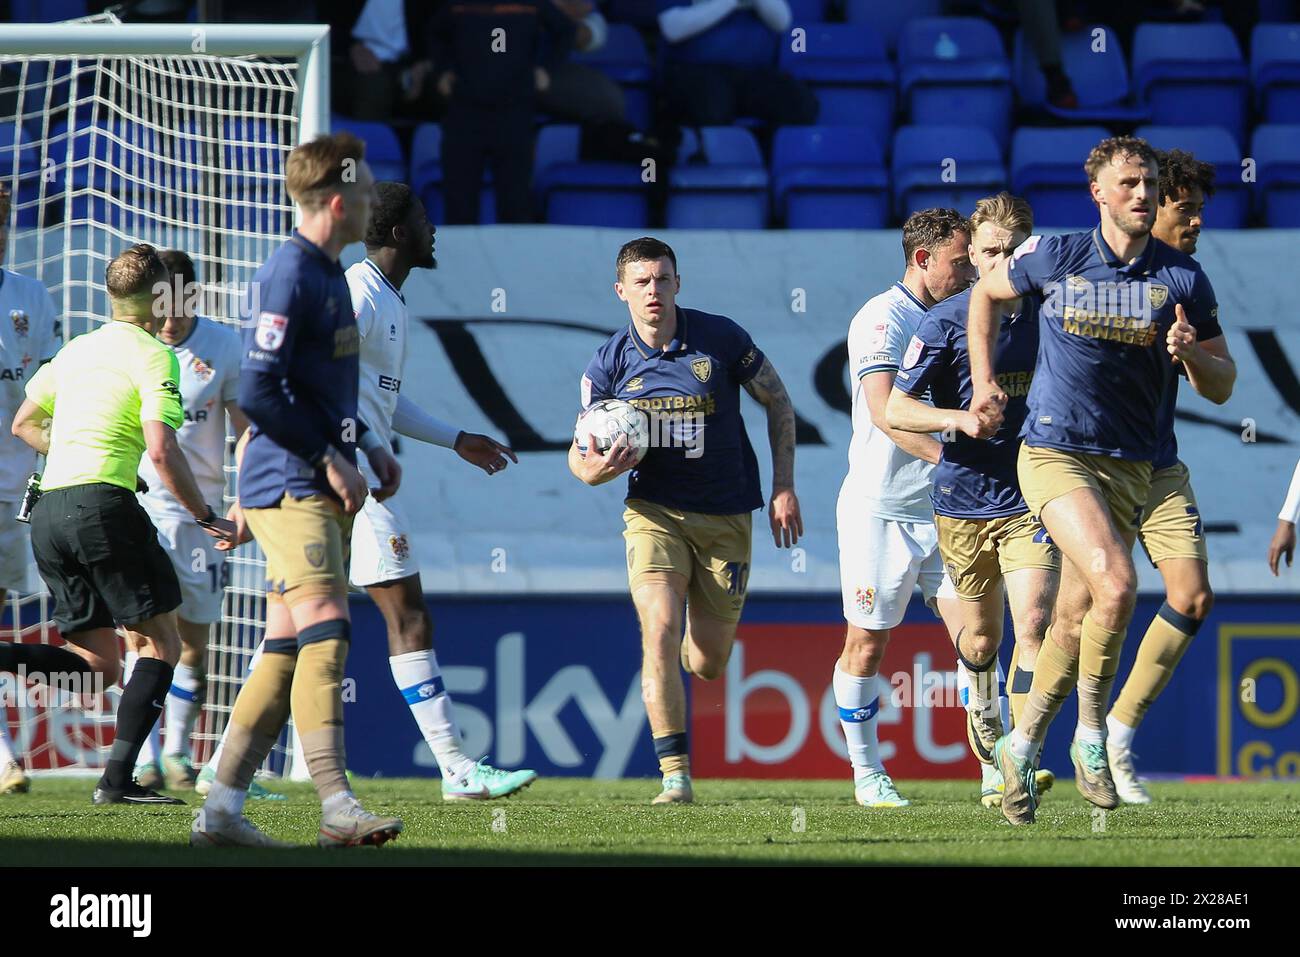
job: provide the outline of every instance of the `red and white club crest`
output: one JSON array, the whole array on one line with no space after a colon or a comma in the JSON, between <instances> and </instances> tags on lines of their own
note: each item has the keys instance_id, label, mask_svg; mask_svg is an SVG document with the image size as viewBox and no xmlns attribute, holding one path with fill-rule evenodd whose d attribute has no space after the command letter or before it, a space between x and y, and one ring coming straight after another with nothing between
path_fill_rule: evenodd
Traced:
<instances>
[{"instance_id":1,"label":"red and white club crest","mask_svg":"<svg viewBox=\"0 0 1300 957\"><path fill-rule=\"evenodd\" d=\"M288 319L285 315L268 312L261 312L255 332L255 341L259 348L265 351L274 352L283 344L287 329Z\"/></svg>"},{"instance_id":2,"label":"red and white club crest","mask_svg":"<svg viewBox=\"0 0 1300 957\"><path fill-rule=\"evenodd\" d=\"M920 358L924 347L924 343L917 336L913 336L910 341L902 363L902 369L909 369L913 367Z\"/></svg>"},{"instance_id":3,"label":"red and white club crest","mask_svg":"<svg viewBox=\"0 0 1300 957\"><path fill-rule=\"evenodd\" d=\"M388 542L390 549L397 560L402 561L409 557L410 551L407 536L404 534L390 536Z\"/></svg>"},{"instance_id":4,"label":"red and white club crest","mask_svg":"<svg viewBox=\"0 0 1300 957\"><path fill-rule=\"evenodd\" d=\"M200 358L194 357L191 366L194 375L201 381L206 382L210 380L214 374L214 370L212 366L206 363Z\"/></svg>"},{"instance_id":5,"label":"red and white club crest","mask_svg":"<svg viewBox=\"0 0 1300 957\"><path fill-rule=\"evenodd\" d=\"M21 310L10 310L10 316L15 332L19 336L27 336L29 331L29 319L27 314Z\"/></svg>"}]
</instances>

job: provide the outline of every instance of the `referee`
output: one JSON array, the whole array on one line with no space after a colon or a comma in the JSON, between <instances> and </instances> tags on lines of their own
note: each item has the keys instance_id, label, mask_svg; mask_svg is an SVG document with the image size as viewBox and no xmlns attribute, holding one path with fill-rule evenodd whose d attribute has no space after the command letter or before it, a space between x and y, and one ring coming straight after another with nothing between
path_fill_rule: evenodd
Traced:
<instances>
[{"instance_id":1,"label":"referee","mask_svg":"<svg viewBox=\"0 0 1300 957\"><path fill-rule=\"evenodd\" d=\"M234 523L218 518L202 497L174 433L183 423L178 363L174 353L154 337L168 313L159 300L169 289L169 273L152 246L141 244L126 250L108 265L105 279L114 320L70 342L30 380L11 432L47 458L41 497L31 512L32 542L38 569L55 601L54 622L76 656L68 654L68 670L100 676L105 686L120 681L120 661L115 629L120 626L140 659L120 698L114 744L93 796L94 804L183 804L132 782L131 775L142 742L158 719L171 684L180 646L173 610L181 603L178 580L151 522L136 498L137 470L145 449L163 484L207 532L217 538L233 539Z\"/></svg>"}]
</instances>

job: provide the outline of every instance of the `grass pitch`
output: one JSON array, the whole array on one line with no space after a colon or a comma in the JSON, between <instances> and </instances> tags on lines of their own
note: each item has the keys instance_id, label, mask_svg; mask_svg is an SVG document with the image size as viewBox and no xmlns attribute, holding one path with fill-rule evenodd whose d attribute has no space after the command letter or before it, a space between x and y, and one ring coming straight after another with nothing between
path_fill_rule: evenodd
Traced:
<instances>
[{"instance_id":1,"label":"grass pitch","mask_svg":"<svg viewBox=\"0 0 1300 957\"><path fill-rule=\"evenodd\" d=\"M189 824L200 799L190 794L191 808L97 808L90 804L92 780L37 779L30 794L0 797L0 866L175 866L270 865L351 866L813 864L934 865L1300 865L1300 782L1154 783L1155 804L1095 814L1066 777L1044 798L1035 827L1011 828L998 811L980 807L975 782L899 782L912 808L870 811L854 805L849 781L698 781L694 806L650 807L657 780L543 779L507 802L443 803L436 779L358 780L356 792L371 811L401 814L407 829L398 841L383 848L325 852L314 847L319 810L310 785L287 784L288 803L249 802L248 816L271 835L305 845L292 851L196 850L187 846Z\"/></svg>"}]
</instances>

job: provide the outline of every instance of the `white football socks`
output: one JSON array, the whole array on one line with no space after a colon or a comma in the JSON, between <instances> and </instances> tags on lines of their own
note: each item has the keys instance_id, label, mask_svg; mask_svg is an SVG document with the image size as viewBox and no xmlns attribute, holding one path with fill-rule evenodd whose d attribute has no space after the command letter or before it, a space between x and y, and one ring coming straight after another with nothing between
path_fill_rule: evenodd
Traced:
<instances>
[{"instance_id":1,"label":"white football socks","mask_svg":"<svg viewBox=\"0 0 1300 957\"><path fill-rule=\"evenodd\" d=\"M407 702L415 721L432 752L445 779L459 778L473 768L475 762L466 756L461 749L460 733L455 721L451 700L445 689L434 650L429 649L390 657L390 666L395 683Z\"/></svg>"},{"instance_id":2,"label":"white football socks","mask_svg":"<svg viewBox=\"0 0 1300 957\"><path fill-rule=\"evenodd\" d=\"M1126 751L1130 750L1137 729L1129 726L1118 720L1113 713L1108 715L1106 721L1108 744L1117 750Z\"/></svg>"},{"instance_id":3,"label":"white football socks","mask_svg":"<svg viewBox=\"0 0 1300 957\"><path fill-rule=\"evenodd\" d=\"M842 671L837 663L834 670L832 687L846 741L855 779L872 770L883 771L884 767L879 754L878 731L879 696L877 676L858 677Z\"/></svg>"},{"instance_id":4,"label":"white football socks","mask_svg":"<svg viewBox=\"0 0 1300 957\"><path fill-rule=\"evenodd\" d=\"M10 762L16 762L21 765L22 762L18 760L7 731L7 722L5 719L3 711L0 711L0 768L6 765Z\"/></svg>"},{"instance_id":5,"label":"white football socks","mask_svg":"<svg viewBox=\"0 0 1300 957\"><path fill-rule=\"evenodd\" d=\"M166 702L165 714L166 740L164 754L168 756L181 756L189 753L189 738L191 723L200 705L196 695L201 683L195 669L179 663L174 670L173 680Z\"/></svg>"}]
</instances>

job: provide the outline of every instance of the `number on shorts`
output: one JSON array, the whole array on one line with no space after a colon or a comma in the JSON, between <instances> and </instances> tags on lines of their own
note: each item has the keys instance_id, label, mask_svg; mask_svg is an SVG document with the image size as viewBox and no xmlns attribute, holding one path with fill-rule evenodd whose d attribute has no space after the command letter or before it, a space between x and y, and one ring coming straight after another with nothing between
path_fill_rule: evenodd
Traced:
<instances>
[{"instance_id":1,"label":"number on shorts","mask_svg":"<svg viewBox=\"0 0 1300 957\"><path fill-rule=\"evenodd\" d=\"M230 577L230 565L223 561L218 563L209 565L209 570L212 580L211 590L215 592L222 590L229 585Z\"/></svg>"},{"instance_id":2,"label":"number on shorts","mask_svg":"<svg viewBox=\"0 0 1300 957\"><path fill-rule=\"evenodd\" d=\"M728 590L728 595L742 595L746 593L749 563L730 562L725 565L729 581Z\"/></svg>"}]
</instances>

